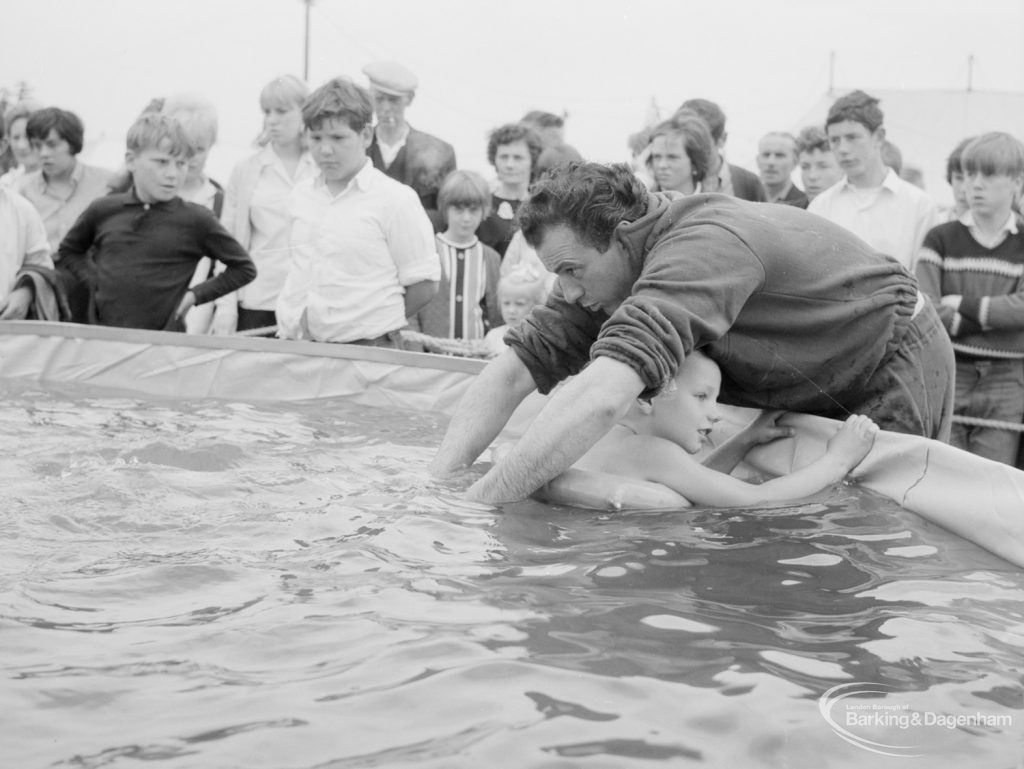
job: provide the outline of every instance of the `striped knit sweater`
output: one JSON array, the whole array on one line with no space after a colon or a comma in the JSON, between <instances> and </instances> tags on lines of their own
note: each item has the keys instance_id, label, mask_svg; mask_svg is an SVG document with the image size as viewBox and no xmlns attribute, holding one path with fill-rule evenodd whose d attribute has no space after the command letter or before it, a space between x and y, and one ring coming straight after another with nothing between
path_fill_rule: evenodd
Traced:
<instances>
[{"instance_id":1,"label":"striped knit sweater","mask_svg":"<svg viewBox=\"0 0 1024 769\"><path fill-rule=\"evenodd\" d=\"M922 290L934 303L950 335L955 353L971 357L1014 359L1024 358L1024 232L1018 224L996 248L987 248L976 241L965 224L959 221L951 221L935 227L926 236L916 264L916 273ZM942 296L958 295L963 297L958 310L941 304Z\"/></svg>"}]
</instances>

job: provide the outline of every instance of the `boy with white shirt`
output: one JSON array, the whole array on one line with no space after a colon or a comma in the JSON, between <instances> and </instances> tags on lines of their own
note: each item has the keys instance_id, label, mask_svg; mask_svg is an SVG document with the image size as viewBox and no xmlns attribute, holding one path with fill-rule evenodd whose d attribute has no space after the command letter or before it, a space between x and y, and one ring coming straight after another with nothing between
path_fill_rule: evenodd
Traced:
<instances>
[{"instance_id":1,"label":"boy with white shirt","mask_svg":"<svg viewBox=\"0 0 1024 769\"><path fill-rule=\"evenodd\" d=\"M316 89L302 106L303 120L308 132L309 150L321 173L297 185L289 200L291 265L277 303L278 337L399 348L401 327L436 294L441 265L434 247L433 229L415 191L377 170L366 156L372 139L373 102L367 90L341 76Z\"/></svg>"},{"instance_id":2,"label":"boy with white shirt","mask_svg":"<svg viewBox=\"0 0 1024 769\"><path fill-rule=\"evenodd\" d=\"M909 270L913 270L913 259L929 230L941 221L937 205L924 191L900 178L883 160L883 146L886 140L883 114L878 100L861 91L855 91L838 99L829 109L825 129L833 152L846 177L812 200L807 210L841 225L861 238L876 250L894 258Z\"/></svg>"},{"instance_id":3,"label":"boy with white shirt","mask_svg":"<svg viewBox=\"0 0 1024 769\"><path fill-rule=\"evenodd\" d=\"M968 209L960 219L941 224L928 232L915 269L922 290L932 299L950 335L956 358L954 414L1020 424L1024 418L1024 234L1014 207L1024 187L1024 145L1008 133L994 132L981 135L966 146L961 157ZM952 432L953 445L1010 465L1016 461L1020 435L1017 431L955 423Z\"/></svg>"}]
</instances>

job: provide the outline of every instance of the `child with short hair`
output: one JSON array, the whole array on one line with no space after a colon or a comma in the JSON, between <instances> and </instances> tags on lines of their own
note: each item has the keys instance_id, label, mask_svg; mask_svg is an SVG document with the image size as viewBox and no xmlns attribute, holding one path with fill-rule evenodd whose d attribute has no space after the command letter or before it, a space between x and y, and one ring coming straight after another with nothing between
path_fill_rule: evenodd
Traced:
<instances>
[{"instance_id":1,"label":"child with short hair","mask_svg":"<svg viewBox=\"0 0 1024 769\"><path fill-rule=\"evenodd\" d=\"M1024 185L1024 145L1009 133L991 132L977 137L964 148L961 158L968 209L958 220L938 225L927 233L915 270L922 289L934 303L951 338L956 360L954 415L1020 425L1024 416L1024 234L1014 208ZM958 447L1007 464L1016 462L1020 433L1012 429L954 422L951 442Z\"/></svg>"},{"instance_id":2,"label":"child with short hair","mask_svg":"<svg viewBox=\"0 0 1024 769\"><path fill-rule=\"evenodd\" d=\"M482 339L489 330L502 324L497 293L501 259L496 251L479 240L477 230L489 212L491 195L489 187L483 177L473 171L455 170L445 178L438 192L438 208L446 229L434 237L441 264L441 277L437 294L416 316L421 332L434 337L471 340Z\"/></svg>"},{"instance_id":3,"label":"child with short hair","mask_svg":"<svg viewBox=\"0 0 1024 769\"><path fill-rule=\"evenodd\" d=\"M317 177L297 183L289 198L291 262L276 304L279 337L393 348L399 347L401 328L435 296L441 269L434 245L433 228L415 191L375 168L367 155L373 136L373 102L369 92L345 77L336 77L315 90L301 108L311 155L319 170Z\"/></svg>"},{"instance_id":4,"label":"child with short hair","mask_svg":"<svg viewBox=\"0 0 1024 769\"><path fill-rule=\"evenodd\" d=\"M501 276L498 285L498 300L504 324L489 331L484 340L488 357L494 357L501 354L507 347L504 341L505 334L512 328L516 327L527 317L534 307L545 302L548 291L547 273L542 273L528 264L523 264Z\"/></svg>"},{"instance_id":5,"label":"child with short hair","mask_svg":"<svg viewBox=\"0 0 1024 769\"><path fill-rule=\"evenodd\" d=\"M133 182L131 191L102 197L92 202L61 242L59 267L93 289L89 321L102 325L143 329L184 331L184 316L193 305L206 303L251 281L257 272L245 249L229 234L207 208L184 201L178 196L193 148L179 123L165 114L145 113L128 130L126 160ZM200 259L205 255L226 264L225 272L189 288L189 283Z\"/></svg>"},{"instance_id":6,"label":"child with short hair","mask_svg":"<svg viewBox=\"0 0 1024 769\"><path fill-rule=\"evenodd\" d=\"M765 412L701 462L692 456L700 452L720 418L717 403L721 381L721 371L714 361L695 349L683 360L671 385L646 404L637 401L618 424L573 466L577 469L604 474L611 483L622 477L663 484L692 504L713 507L747 506L800 499L841 481L868 453L879 429L870 418L860 415L850 416L829 441L824 455L794 472L756 484L729 475L751 447L792 435L792 429L776 423L783 412Z\"/></svg>"}]
</instances>

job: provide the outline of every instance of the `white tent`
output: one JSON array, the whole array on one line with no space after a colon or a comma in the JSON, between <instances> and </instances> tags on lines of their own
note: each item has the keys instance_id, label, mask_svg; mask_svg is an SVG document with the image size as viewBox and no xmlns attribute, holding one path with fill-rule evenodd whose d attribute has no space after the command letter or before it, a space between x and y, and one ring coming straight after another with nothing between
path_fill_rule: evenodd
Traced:
<instances>
[{"instance_id":1,"label":"white tent","mask_svg":"<svg viewBox=\"0 0 1024 769\"><path fill-rule=\"evenodd\" d=\"M912 165L922 170L927 191L943 206L952 204L951 191L945 179L945 159L961 139L988 131L1006 131L1024 140L1024 93L1016 93L970 90L883 90L866 88L866 92L880 100L880 106L884 113L887 136L901 151L904 165ZM838 98L853 89L845 89L822 96L794 127L794 133L811 124L823 125L830 105Z\"/></svg>"}]
</instances>

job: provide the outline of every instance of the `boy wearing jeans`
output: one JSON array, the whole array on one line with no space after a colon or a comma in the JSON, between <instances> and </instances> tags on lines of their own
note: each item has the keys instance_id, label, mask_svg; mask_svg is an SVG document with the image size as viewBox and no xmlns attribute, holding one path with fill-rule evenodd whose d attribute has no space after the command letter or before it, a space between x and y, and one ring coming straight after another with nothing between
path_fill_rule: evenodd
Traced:
<instances>
[{"instance_id":1,"label":"boy wearing jeans","mask_svg":"<svg viewBox=\"0 0 1024 769\"><path fill-rule=\"evenodd\" d=\"M950 335L956 356L955 414L1019 425L1024 417L1024 233L1014 207L1024 184L1024 145L1008 133L994 132L981 135L965 147L961 159L968 210L957 220L941 224L927 234L915 268L922 290L932 299ZM1014 430L955 423L951 443L979 455L1012 465L1016 460L1020 434Z\"/></svg>"},{"instance_id":2,"label":"boy wearing jeans","mask_svg":"<svg viewBox=\"0 0 1024 769\"><path fill-rule=\"evenodd\" d=\"M192 306L209 302L252 281L257 270L243 247L228 233L209 210L197 204L184 202L178 196L193 150L179 123L166 115L145 112L128 131L126 161L133 180L132 190L94 200L74 225L59 246L59 267L93 288L93 299L90 320L101 325L158 330L184 331L184 316ZM205 255L226 265L225 271L190 288L189 283L200 259Z\"/></svg>"}]
</instances>

